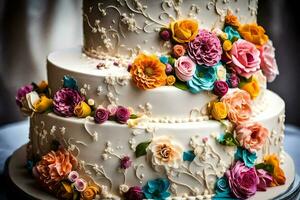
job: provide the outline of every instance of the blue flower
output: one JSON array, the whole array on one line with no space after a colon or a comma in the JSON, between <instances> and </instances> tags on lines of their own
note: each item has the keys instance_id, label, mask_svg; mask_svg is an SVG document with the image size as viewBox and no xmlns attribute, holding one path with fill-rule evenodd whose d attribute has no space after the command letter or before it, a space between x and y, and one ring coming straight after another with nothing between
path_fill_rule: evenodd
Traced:
<instances>
[{"instance_id":1,"label":"blue flower","mask_svg":"<svg viewBox=\"0 0 300 200\"><path fill-rule=\"evenodd\" d=\"M66 75L63 77L63 87L65 88L69 88L73 89L78 90L77 82L73 77Z\"/></svg>"},{"instance_id":2,"label":"blue flower","mask_svg":"<svg viewBox=\"0 0 300 200\"><path fill-rule=\"evenodd\" d=\"M169 59L167 56L162 56L159 58L161 63L167 64Z\"/></svg>"},{"instance_id":3,"label":"blue flower","mask_svg":"<svg viewBox=\"0 0 300 200\"><path fill-rule=\"evenodd\" d=\"M238 146L237 151L235 154L235 160L239 160L244 162L246 166L250 168L253 167L257 158L257 157L256 153L252 153L250 152L246 149L244 149L240 147L239 148Z\"/></svg>"},{"instance_id":4,"label":"blue flower","mask_svg":"<svg viewBox=\"0 0 300 200\"><path fill-rule=\"evenodd\" d=\"M187 85L190 92L194 93L198 93L204 90L212 90L214 86L214 82L217 80L216 69L219 64L220 66L220 63L212 67L206 67L203 65L197 65L195 74L193 75L192 79L187 82Z\"/></svg>"},{"instance_id":5,"label":"blue flower","mask_svg":"<svg viewBox=\"0 0 300 200\"><path fill-rule=\"evenodd\" d=\"M170 186L170 184L168 180L164 178L159 178L157 179L146 182L148 183L143 187L143 191L146 198L146 199L163 200L169 197L170 196L170 192L168 192L168 190Z\"/></svg>"},{"instance_id":6,"label":"blue flower","mask_svg":"<svg viewBox=\"0 0 300 200\"><path fill-rule=\"evenodd\" d=\"M239 33L234 28L230 26L226 26L224 30L224 31L227 35L229 41L230 40L232 42L233 42L237 39L242 39L241 38L241 37ZM233 38L237 38L235 39Z\"/></svg>"},{"instance_id":7,"label":"blue flower","mask_svg":"<svg viewBox=\"0 0 300 200\"><path fill-rule=\"evenodd\" d=\"M217 180L215 186L215 196L213 198L214 200L219 199L217 200L226 199L230 199L231 197L231 190L229 185L228 180L226 176L224 176L218 179Z\"/></svg>"}]
</instances>

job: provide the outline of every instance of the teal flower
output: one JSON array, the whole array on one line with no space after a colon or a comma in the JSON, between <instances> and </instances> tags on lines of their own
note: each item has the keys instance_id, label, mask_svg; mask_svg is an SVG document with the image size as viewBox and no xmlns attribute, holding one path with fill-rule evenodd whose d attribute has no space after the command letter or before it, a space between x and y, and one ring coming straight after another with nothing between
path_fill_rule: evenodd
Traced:
<instances>
[{"instance_id":1,"label":"teal flower","mask_svg":"<svg viewBox=\"0 0 300 200\"><path fill-rule=\"evenodd\" d=\"M246 166L250 168L253 167L257 158L257 157L256 153L252 153L250 152L246 149L244 149L240 147L239 148L238 146L237 151L235 154L235 160L239 160L245 163Z\"/></svg>"},{"instance_id":2,"label":"teal flower","mask_svg":"<svg viewBox=\"0 0 300 200\"><path fill-rule=\"evenodd\" d=\"M224 30L224 31L227 35L229 41L230 40L232 42L236 41L237 39L241 39L241 37L237 30L236 31L233 27L229 26L226 26Z\"/></svg>"},{"instance_id":3,"label":"teal flower","mask_svg":"<svg viewBox=\"0 0 300 200\"><path fill-rule=\"evenodd\" d=\"M65 88L69 88L73 89L78 90L77 81L72 77L68 75L65 75L63 78L63 87Z\"/></svg>"},{"instance_id":4,"label":"teal flower","mask_svg":"<svg viewBox=\"0 0 300 200\"><path fill-rule=\"evenodd\" d=\"M218 179L217 180L215 186L215 196L213 198L214 200L225 199L230 199L231 197L231 190L229 185L228 180L226 176L224 176Z\"/></svg>"},{"instance_id":5,"label":"teal flower","mask_svg":"<svg viewBox=\"0 0 300 200\"><path fill-rule=\"evenodd\" d=\"M163 178L159 178L157 179L148 181L146 185L143 187L143 191L146 199L161 200L163 200L169 197L170 196L170 192L168 192L170 185L169 181L167 179Z\"/></svg>"},{"instance_id":6,"label":"teal flower","mask_svg":"<svg viewBox=\"0 0 300 200\"><path fill-rule=\"evenodd\" d=\"M203 65L197 65L195 73L192 78L192 79L187 82L187 85L190 92L194 93L198 93L204 90L212 90L214 86L214 83L217 79L216 67L221 64L218 64L212 67L206 67Z\"/></svg>"}]
</instances>

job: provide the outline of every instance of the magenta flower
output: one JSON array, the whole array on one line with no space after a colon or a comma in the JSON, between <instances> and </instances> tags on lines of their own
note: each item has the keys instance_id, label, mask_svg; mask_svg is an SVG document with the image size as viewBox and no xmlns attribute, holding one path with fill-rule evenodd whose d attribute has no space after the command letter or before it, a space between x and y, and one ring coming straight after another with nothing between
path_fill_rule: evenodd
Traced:
<instances>
[{"instance_id":1,"label":"magenta flower","mask_svg":"<svg viewBox=\"0 0 300 200\"><path fill-rule=\"evenodd\" d=\"M115 114L115 118L117 122L124 124L125 124L130 117L130 113L128 109L122 106L119 106Z\"/></svg>"},{"instance_id":2,"label":"magenta flower","mask_svg":"<svg viewBox=\"0 0 300 200\"><path fill-rule=\"evenodd\" d=\"M266 188L269 187L273 180L273 178L269 173L262 169L259 169L256 171L259 178L259 184L257 186L257 190L260 191L266 191Z\"/></svg>"},{"instance_id":3,"label":"magenta flower","mask_svg":"<svg viewBox=\"0 0 300 200\"><path fill-rule=\"evenodd\" d=\"M141 187L137 186L136 186L129 188L129 189L124 195L124 199L127 200L142 200L144 197L144 195Z\"/></svg>"},{"instance_id":4,"label":"magenta flower","mask_svg":"<svg viewBox=\"0 0 300 200\"><path fill-rule=\"evenodd\" d=\"M27 94L33 91L33 87L30 83L29 85L22 86L22 87L18 89L16 97L16 102L19 107L23 106L22 105L22 100L25 98L26 94Z\"/></svg>"},{"instance_id":5,"label":"magenta flower","mask_svg":"<svg viewBox=\"0 0 300 200\"><path fill-rule=\"evenodd\" d=\"M220 97L223 97L228 91L228 86L226 82L224 81L216 81L214 84L214 88L213 90L214 94Z\"/></svg>"},{"instance_id":6,"label":"magenta flower","mask_svg":"<svg viewBox=\"0 0 300 200\"><path fill-rule=\"evenodd\" d=\"M163 39L165 41L169 41L171 37L171 33L170 30L166 29L162 29L164 30L161 30L159 34L162 40Z\"/></svg>"},{"instance_id":7,"label":"magenta flower","mask_svg":"<svg viewBox=\"0 0 300 200\"><path fill-rule=\"evenodd\" d=\"M129 156L125 156L121 159L120 164L120 168L123 169L127 169L131 166L132 162Z\"/></svg>"},{"instance_id":8,"label":"magenta flower","mask_svg":"<svg viewBox=\"0 0 300 200\"><path fill-rule=\"evenodd\" d=\"M230 88L234 88L238 87L238 85L240 81L238 76L234 73L230 74L229 75L229 76L227 80L227 82Z\"/></svg>"},{"instance_id":9,"label":"magenta flower","mask_svg":"<svg viewBox=\"0 0 300 200\"><path fill-rule=\"evenodd\" d=\"M238 161L228 170L227 170L225 174L228 179L230 188L231 188L232 192L235 196L236 197L242 199L246 199L252 196L256 193L257 189L257 185L259 184L259 178L257 175L255 168L250 168L246 167L244 163L240 161Z\"/></svg>"},{"instance_id":10,"label":"magenta flower","mask_svg":"<svg viewBox=\"0 0 300 200\"><path fill-rule=\"evenodd\" d=\"M199 30L199 32L195 39L195 40L192 41L188 43L188 53L192 60L199 65L213 66L217 64L221 59L222 51L222 49L220 41L216 35L206 30L202 29L203 30Z\"/></svg>"},{"instance_id":11,"label":"magenta flower","mask_svg":"<svg viewBox=\"0 0 300 200\"><path fill-rule=\"evenodd\" d=\"M94 116L94 120L96 123L101 124L107 121L109 117L110 113L106 109L100 108L96 110Z\"/></svg>"},{"instance_id":12,"label":"magenta flower","mask_svg":"<svg viewBox=\"0 0 300 200\"><path fill-rule=\"evenodd\" d=\"M85 100L86 99L82 96L80 94L78 91L70 88L62 88L56 92L53 99L54 111L57 114L64 117L69 117L74 115L74 109L78 103Z\"/></svg>"}]
</instances>

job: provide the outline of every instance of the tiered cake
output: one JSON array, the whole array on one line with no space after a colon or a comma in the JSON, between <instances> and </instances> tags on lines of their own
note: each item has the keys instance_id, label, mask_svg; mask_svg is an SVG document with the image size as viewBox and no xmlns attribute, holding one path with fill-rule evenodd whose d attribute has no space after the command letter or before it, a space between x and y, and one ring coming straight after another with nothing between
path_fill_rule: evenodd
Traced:
<instances>
[{"instance_id":1,"label":"tiered cake","mask_svg":"<svg viewBox=\"0 0 300 200\"><path fill-rule=\"evenodd\" d=\"M292 161L287 161L283 148L284 128L284 102L279 96L266 89L266 81L273 81L278 73L272 44L262 27L256 24L257 0L151 0L83 0L83 20L84 42L83 47L51 53L47 59L48 81L24 86L18 91L17 102L23 112L30 115L30 141L27 147L28 167L42 187L60 199L185 199L236 198L241 199L254 198L259 199L273 197L277 195L271 187L282 187L288 179L294 178L285 176L287 167L294 168Z\"/></svg>"}]
</instances>

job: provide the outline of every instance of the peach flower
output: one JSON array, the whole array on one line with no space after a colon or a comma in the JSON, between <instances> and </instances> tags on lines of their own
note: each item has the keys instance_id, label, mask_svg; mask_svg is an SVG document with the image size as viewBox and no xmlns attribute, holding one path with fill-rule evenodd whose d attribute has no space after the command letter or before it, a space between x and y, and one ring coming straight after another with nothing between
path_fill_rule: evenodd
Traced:
<instances>
[{"instance_id":1,"label":"peach flower","mask_svg":"<svg viewBox=\"0 0 300 200\"><path fill-rule=\"evenodd\" d=\"M165 71L166 67L163 63L161 63L157 57L153 55L149 56L144 54L140 54L134 61L130 69L130 74L131 72L133 82L135 83L138 88L143 89L152 89L161 86L165 85L166 83L167 76Z\"/></svg>"},{"instance_id":2,"label":"peach flower","mask_svg":"<svg viewBox=\"0 0 300 200\"><path fill-rule=\"evenodd\" d=\"M247 149L251 152L254 152L261 149L265 143L266 140L269 135L269 132L267 128L263 127L263 125L259 123L255 122L255 123L244 124L237 126L235 132L237 141L238 140L240 144L240 145Z\"/></svg>"},{"instance_id":3,"label":"peach flower","mask_svg":"<svg viewBox=\"0 0 300 200\"><path fill-rule=\"evenodd\" d=\"M259 48L266 44L269 39L269 38L265 33L265 31L263 27L258 25L254 23L255 24L246 24L242 26L240 26L238 30L241 36L246 40L256 45L257 48Z\"/></svg>"},{"instance_id":4,"label":"peach flower","mask_svg":"<svg viewBox=\"0 0 300 200\"><path fill-rule=\"evenodd\" d=\"M238 16L233 15L232 12L229 11L226 16L225 19L225 24L228 25L235 27L237 27L237 29L240 25L240 23L237 17Z\"/></svg>"},{"instance_id":5,"label":"peach flower","mask_svg":"<svg viewBox=\"0 0 300 200\"><path fill-rule=\"evenodd\" d=\"M250 119L252 112L251 106L252 102L250 95L245 91L238 89L231 92L229 92L224 96L221 98L221 102L225 103L226 104L228 113L227 116L230 121L236 124L240 124L245 122Z\"/></svg>"},{"instance_id":6,"label":"peach flower","mask_svg":"<svg viewBox=\"0 0 300 200\"><path fill-rule=\"evenodd\" d=\"M183 45L178 45L178 44L174 46L173 49L173 55L177 58L181 57L182 56L186 53L186 51Z\"/></svg>"},{"instance_id":7,"label":"peach flower","mask_svg":"<svg viewBox=\"0 0 300 200\"><path fill-rule=\"evenodd\" d=\"M273 178L273 180L271 184L272 187L282 185L284 185L286 181L286 178L284 172L280 167L280 163L278 158L275 154L271 154L264 157L264 162L265 164L269 164L273 166L273 173L271 173Z\"/></svg>"},{"instance_id":8,"label":"peach flower","mask_svg":"<svg viewBox=\"0 0 300 200\"><path fill-rule=\"evenodd\" d=\"M58 185L59 182L66 178L67 178L68 174L75 168L77 167L77 159L68 151L64 149L59 149L57 152L51 151L48 154L44 155L34 168L34 174L35 176L44 187L50 191L52 191L56 189Z\"/></svg>"},{"instance_id":9,"label":"peach flower","mask_svg":"<svg viewBox=\"0 0 300 200\"><path fill-rule=\"evenodd\" d=\"M175 21L170 24L170 28L172 32L172 36L175 41L179 43L186 43L191 41L194 40L198 33L198 23L196 20L192 19L183 19L185 20L181 20Z\"/></svg>"}]
</instances>

